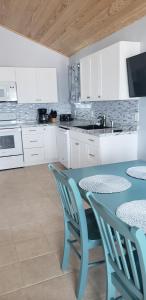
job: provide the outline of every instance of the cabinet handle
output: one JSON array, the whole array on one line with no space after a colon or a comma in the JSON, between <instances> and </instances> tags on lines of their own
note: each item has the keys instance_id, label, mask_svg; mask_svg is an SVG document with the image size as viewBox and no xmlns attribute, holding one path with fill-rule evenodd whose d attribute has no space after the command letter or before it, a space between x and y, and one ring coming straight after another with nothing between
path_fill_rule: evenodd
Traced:
<instances>
[{"instance_id":1,"label":"cabinet handle","mask_svg":"<svg viewBox=\"0 0 146 300\"><path fill-rule=\"evenodd\" d=\"M79 144L80 143L76 143L74 144L78 146Z\"/></svg>"},{"instance_id":2,"label":"cabinet handle","mask_svg":"<svg viewBox=\"0 0 146 300\"><path fill-rule=\"evenodd\" d=\"M40 154L31 154L31 156L38 156Z\"/></svg>"},{"instance_id":3,"label":"cabinet handle","mask_svg":"<svg viewBox=\"0 0 146 300\"><path fill-rule=\"evenodd\" d=\"M88 155L91 157L95 157L95 155L91 154Z\"/></svg>"},{"instance_id":4,"label":"cabinet handle","mask_svg":"<svg viewBox=\"0 0 146 300\"><path fill-rule=\"evenodd\" d=\"M29 132L36 132L36 129L31 129L33 130L29 130Z\"/></svg>"},{"instance_id":5,"label":"cabinet handle","mask_svg":"<svg viewBox=\"0 0 146 300\"><path fill-rule=\"evenodd\" d=\"M102 96L98 95L98 99L99 98Z\"/></svg>"},{"instance_id":6,"label":"cabinet handle","mask_svg":"<svg viewBox=\"0 0 146 300\"><path fill-rule=\"evenodd\" d=\"M39 141L36 140L30 140L30 143L35 143Z\"/></svg>"},{"instance_id":7,"label":"cabinet handle","mask_svg":"<svg viewBox=\"0 0 146 300\"><path fill-rule=\"evenodd\" d=\"M87 96L87 99L90 99L90 96Z\"/></svg>"},{"instance_id":8,"label":"cabinet handle","mask_svg":"<svg viewBox=\"0 0 146 300\"><path fill-rule=\"evenodd\" d=\"M92 139L88 139L89 141L94 142L94 140Z\"/></svg>"}]
</instances>

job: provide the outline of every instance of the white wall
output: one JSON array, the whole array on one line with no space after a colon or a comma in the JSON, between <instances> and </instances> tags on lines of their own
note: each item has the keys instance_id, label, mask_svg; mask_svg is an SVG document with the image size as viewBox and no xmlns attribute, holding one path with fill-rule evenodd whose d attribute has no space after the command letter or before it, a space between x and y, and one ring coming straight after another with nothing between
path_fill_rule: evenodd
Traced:
<instances>
[{"instance_id":1,"label":"white wall","mask_svg":"<svg viewBox=\"0 0 146 300\"><path fill-rule=\"evenodd\" d=\"M29 67L56 67L58 76L58 86L59 102L68 102L68 69L69 59L65 56L58 53L52 50L38 44L28 39L6 29L0 26L0 66L13 66L22 67L20 66Z\"/></svg>"},{"instance_id":2,"label":"white wall","mask_svg":"<svg viewBox=\"0 0 146 300\"><path fill-rule=\"evenodd\" d=\"M139 147L138 151L138 155L139 159L146 160L146 99L141 99L139 102L139 120L138 143Z\"/></svg>"},{"instance_id":3,"label":"white wall","mask_svg":"<svg viewBox=\"0 0 146 300\"><path fill-rule=\"evenodd\" d=\"M80 58L81 58L99 50L116 42L121 41L140 41L141 43L141 47L142 51L145 51L146 49L146 17L143 18L122 29L121 30L114 33L106 38L102 39L102 40L95 43L81 50L74 55L70 57L70 62L71 64L77 62L79 62Z\"/></svg>"}]
</instances>

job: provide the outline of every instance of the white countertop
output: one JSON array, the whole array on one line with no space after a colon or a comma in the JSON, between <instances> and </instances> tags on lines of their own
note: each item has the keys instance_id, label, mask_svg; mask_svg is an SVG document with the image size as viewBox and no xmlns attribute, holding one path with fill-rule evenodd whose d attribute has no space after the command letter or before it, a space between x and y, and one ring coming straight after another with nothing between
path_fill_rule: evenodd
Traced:
<instances>
[{"instance_id":1,"label":"white countertop","mask_svg":"<svg viewBox=\"0 0 146 300\"><path fill-rule=\"evenodd\" d=\"M97 129L89 130L83 129L76 127L73 126L88 125L89 125L89 121L81 120L74 120L76 121L68 122L63 122L56 124L59 126L61 126L69 129L75 131L95 136L99 136L114 135L118 135L127 134L136 133L137 131L137 129L133 127L129 126L117 127L101 129ZM123 131L117 132L114 131L119 129L123 129L121 130Z\"/></svg>"},{"instance_id":2,"label":"white countertop","mask_svg":"<svg viewBox=\"0 0 146 300\"><path fill-rule=\"evenodd\" d=\"M35 126L39 127L43 127L46 126L44 127L49 126L57 126L57 124L55 123L51 123L43 124L45 123L40 124L36 122L27 122L25 123L19 123L19 126L24 127L22 128L27 127L37 127Z\"/></svg>"},{"instance_id":3,"label":"white countertop","mask_svg":"<svg viewBox=\"0 0 146 300\"><path fill-rule=\"evenodd\" d=\"M117 135L130 134L138 132L135 130L122 129L123 131L118 132L114 130L118 130L116 128L112 128L100 129L88 130L72 127L71 130L77 131L85 134L85 133L90 135L97 136Z\"/></svg>"},{"instance_id":4,"label":"white countertop","mask_svg":"<svg viewBox=\"0 0 146 300\"><path fill-rule=\"evenodd\" d=\"M135 133L137 132L137 129L133 127L129 126L123 126L115 128L98 129L90 130L83 129L73 126L88 125L89 125L89 121L81 120L73 120L75 121L67 122L59 122L59 121L55 123L40 124L36 122L32 121L33 122L25 122L23 123L19 122L19 126L24 127L43 126L61 126L68 129L82 133L91 135L96 136L116 135L128 134ZM119 130L117 129L122 129L122 132L115 132L115 130Z\"/></svg>"}]
</instances>

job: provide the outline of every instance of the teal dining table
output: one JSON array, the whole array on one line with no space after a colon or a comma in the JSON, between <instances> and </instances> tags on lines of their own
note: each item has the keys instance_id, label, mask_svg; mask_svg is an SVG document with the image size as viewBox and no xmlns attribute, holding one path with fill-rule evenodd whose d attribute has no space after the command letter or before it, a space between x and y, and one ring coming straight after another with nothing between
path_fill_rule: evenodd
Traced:
<instances>
[{"instance_id":1,"label":"teal dining table","mask_svg":"<svg viewBox=\"0 0 146 300\"><path fill-rule=\"evenodd\" d=\"M114 212L116 212L117 207L121 205L122 203L131 201L135 200L139 200L146 199L146 180L138 179L131 177L130 176L126 174L126 170L131 167L140 166L146 166L146 161L137 160L135 161L131 161L111 164L103 165L98 165L96 166L77 169L70 169L62 171L69 177L71 177L76 181L77 185L81 179L87 177L95 175L104 175L108 174L121 176L125 178L131 182L132 186L128 189L122 192L107 194L93 193L96 199L104 204L106 207ZM86 191L82 189L79 187L82 196L86 201Z\"/></svg>"}]
</instances>

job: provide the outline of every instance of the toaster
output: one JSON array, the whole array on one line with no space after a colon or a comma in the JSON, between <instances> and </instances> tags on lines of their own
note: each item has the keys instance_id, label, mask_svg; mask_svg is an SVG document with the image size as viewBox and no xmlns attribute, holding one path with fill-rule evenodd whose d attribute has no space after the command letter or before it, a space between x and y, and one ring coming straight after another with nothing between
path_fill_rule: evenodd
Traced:
<instances>
[{"instance_id":1,"label":"toaster","mask_svg":"<svg viewBox=\"0 0 146 300\"><path fill-rule=\"evenodd\" d=\"M74 120L71 114L60 114L60 121L64 121L62 122L68 121L66 122L73 121Z\"/></svg>"}]
</instances>

